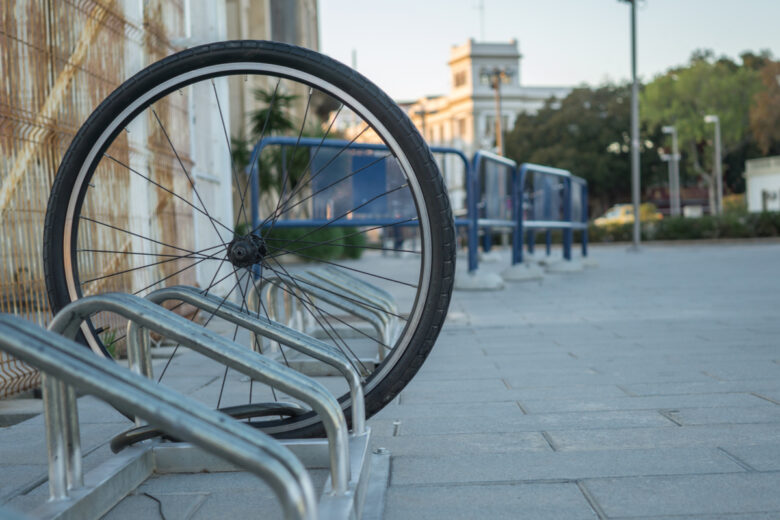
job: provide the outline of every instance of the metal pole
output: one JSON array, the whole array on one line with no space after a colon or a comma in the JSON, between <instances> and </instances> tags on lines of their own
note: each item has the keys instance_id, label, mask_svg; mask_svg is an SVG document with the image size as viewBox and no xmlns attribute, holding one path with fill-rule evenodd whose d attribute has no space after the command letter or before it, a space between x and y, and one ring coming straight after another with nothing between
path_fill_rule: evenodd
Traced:
<instances>
[{"instance_id":1,"label":"metal pole","mask_svg":"<svg viewBox=\"0 0 780 520\"><path fill-rule=\"evenodd\" d=\"M674 196L672 202L672 215L677 216L681 215L681 205L680 182L679 167L680 157L678 147L677 131L675 127L672 133L672 157L674 166L673 168Z\"/></svg>"},{"instance_id":2,"label":"metal pole","mask_svg":"<svg viewBox=\"0 0 780 520\"><path fill-rule=\"evenodd\" d=\"M631 0L631 56L632 78L631 117L631 171L632 199L634 210L633 241L632 250L638 250L640 242L640 212L639 208L640 202L640 194L639 129L639 114L637 68L636 37L636 6L637 0Z\"/></svg>"},{"instance_id":3,"label":"metal pole","mask_svg":"<svg viewBox=\"0 0 780 520\"><path fill-rule=\"evenodd\" d=\"M501 79L503 74L501 70L495 69L493 79L495 92L496 114L495 130L496 132L496 146L498 155L503 155L502 131L501 112L501 100L500 87Z\"/></svg>"},{"instance_id":4,"label":"metal pole","mask_svg":"<svg viewBox=\"0 0 780 520\"><path fill-rule=\"evenodd\" d=\"M672 155L668 154L663 154L661 157L662 161L667 162L668 168L668 189L669 201L670 215L675 216L674 209L674 160Z\"/></svg>"},{"instance_id":5,"label":"metal pole","mask_svg":"<svg viewBox=\"0 0 780 520\"><path fill-rule=\"evenodd\" d=\"M719 122L719 118L715 118L715 145L714 158L716 182L716 202L717 214L723 214L723 186L722 175L721 152L721 135Z\"/></svg>"}]
</instances>

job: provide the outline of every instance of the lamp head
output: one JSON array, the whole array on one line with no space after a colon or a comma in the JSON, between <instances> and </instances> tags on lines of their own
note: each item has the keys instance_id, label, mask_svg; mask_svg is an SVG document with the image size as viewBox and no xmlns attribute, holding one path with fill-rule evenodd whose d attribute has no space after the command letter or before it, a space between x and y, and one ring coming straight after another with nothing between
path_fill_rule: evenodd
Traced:
<instances>
[{"instance_id":1,"label":"lamp head","mask_svg":"<svg viewBox=\"0 0 780 520\"><path fill-rule=\"evenodd\" d=\"M669 125L662 127L662 132L665 134L674 134L676 130L677 129L673 126Z\"/></svg>"},{"instance_id":2,"label":"lamp head","mask_svg":"<svg viewBox=\"0 0 780 520\"><path fill-rule=\"evenodd\" d=\"M717 123L719 120L718 116L710 114L711 115L706 115L704 118L705 123Z\"/></svg>"}]
</instances>

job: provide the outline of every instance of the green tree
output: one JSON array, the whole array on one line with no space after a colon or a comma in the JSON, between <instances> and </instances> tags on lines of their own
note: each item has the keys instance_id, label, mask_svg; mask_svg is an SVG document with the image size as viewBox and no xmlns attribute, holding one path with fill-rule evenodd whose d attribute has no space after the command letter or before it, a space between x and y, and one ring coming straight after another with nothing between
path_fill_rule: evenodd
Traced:
<instances>
[{"instance_id":1,"label":"green tree","mask_svg":"<svg viewBox=\"0 0 780 520\"><path fill-rule=\"evenodd\" d=\"M760 71L760 75L763 89L756 94L755 103L750 112L750 128L763 155L780 154L780 62L770 61L764 64Z\"/></svg>"},{"instance_id":2,"label":"green tree","mask_svg":"<svg viewBox=\"0 0 780 520\"><path fill-rule=\"evenodd\" d=\"M562 100L549 99L536 114L522 114L518 117L514 127L506 136L506 154L517 162L533 162L567 169L588 180L592 215L600 213L612 204L629 201L630 195L630 85L607 85L598 88L578 87ZM646 186L666 176L666 168L652 148L655 135L648 138L647 130L642 130L644 152L641 156L642 184Z\"/></svg>"},{"instance_id":3,"label":"green tree","mask_svg":"<svg viewBox=\"0 0 780 520\"><path fill-rule=\"evenodd\" d=\"M677 129L684 163L710 186L711 201L714 195L713 168L713 127L703 121L706 114L717 114L720 121L722 144L722 158L726 158L724 169L725 184L733 190L739 189L742 168L738 161L728 160L729 156L744 160L744 155L750 155L755 147L749 127L751 106L757 93L762 89L757 68L762 67L769 58L767 53L758 54L744 53L739 64L726 57L715 59L712 51L695 51L687 66L675 68L653 79L643 90L640 102L642 120L649 129L656 131L664 125L674 125ZM685 181L685 169L681 173L681 181Z\"/></svg>"}]
</instances>

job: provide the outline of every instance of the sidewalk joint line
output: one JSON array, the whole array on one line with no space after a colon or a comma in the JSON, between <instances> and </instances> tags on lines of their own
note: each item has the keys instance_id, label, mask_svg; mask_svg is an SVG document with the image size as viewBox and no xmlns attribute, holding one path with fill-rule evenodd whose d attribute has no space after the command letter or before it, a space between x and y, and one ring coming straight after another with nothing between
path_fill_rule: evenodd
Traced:
<instances>
[{"instance_id":1,"label":"sidewalk joint line","mask_svg":"<svg viewBox=\"0 0 780 520\"><path fill-rule=\"evenodd\" d=\"M759 394L755 392L751 392L750 395L752 395L756 397L767 401L772 403L776 405L780 405L780 402L769 397Z\"/></svg>"},{"instance_id":2,"label":"sidewalk joint line","mask_svg":"<svg viewBox=\"0 0 780 520\"><path fill-rule=\"evenodd\" d=\"M682 428L683 424L673 416L673 413L678 412L678 410L656 410L660 415L676 425L677 426Z\"/></svg>"},{"instance_id":3,"label":"sidewalk joint line","mask_svg":"<svg viewBox=\"0 0 780 520\"><path fill-rule=\"evenodd\" d=\"M547 431L542 431L541 434L552 450L553 452L557 452L559 451L552 438Z\"/></svg>"},{"instance_id":4,"label":"sidewalk joint line","mask_svg":"<svg viewBox=\"0 0 780 520\"><path fill-rule=\"evenodd\" d=\"M596 515L598 516L599 520L606 520L607 516L603 510L589 490L588 490L583 481L577 479L576 484L582 494Z\"/></svg>"},{"instance_id":5,"label":"sidewalk joint line","mask_svg":"<svg viewBox=\"0 0 780 520\"><path fill-rule=\"evenodd\" d=\"M717 450L724 454L728 458L738 465L744 469L749 472L756 472L757 470L747 463L742 460L738 457L729 452L725 449L721 447L717 447Z\"/></svg>"}]
</instances>

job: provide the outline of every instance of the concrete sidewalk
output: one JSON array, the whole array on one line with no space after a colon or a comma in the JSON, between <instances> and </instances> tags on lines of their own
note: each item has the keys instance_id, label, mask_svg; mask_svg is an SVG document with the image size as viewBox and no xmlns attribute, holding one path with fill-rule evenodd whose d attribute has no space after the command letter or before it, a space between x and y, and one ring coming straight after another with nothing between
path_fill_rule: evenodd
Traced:
<instances>
[{"instance_id":1,"label":"concrete sidewalk","mask_svg":"<svg viewBox=\"0 0 780 520\"><path fill-rule=\"evenodd\" d=\"M780 244L645 246L639 254L627 252L624 246L594 247L591 254L600 267L579 273L548 275L540 282L510 283L503 292L455 292L448 321L427 363L401 396L369 422L375 432L374 445L392 450L392 471L385 512L386 519L519 518L780 518ZM254 513L273 518L278 508L257 490L257 479L240 475L202 474L154 479L107 515L115 518L183 518L250 517ZM45 498L45 453L40 416L10 428L0 429L0 500L24 512ZM88 469L108 456L108 436L127 427L127 420L91 398L80 399ZM183 379L175 386L195 396L200 390ZM484 263L480 267L500 272L506 264Z\"/></svg>"},{"instance_id":2,"label":"concrete sidewalk","mask_svg":"<svg viewBox=\"0 0 780 520\"><path fill-rule=\"evenodd\" d=\"M504 292L455 293L448 324L427 363L407 389L372 421L377 443L392 450L392 475L386 511L386 519L514 518L780 518L780 244L761 245L645 246L638 255L621 246L592 248L600 267L568 275L549 275L540 283L510 283ZM497 270L505 265L482 264Z\"/></svg>"}]
</instances>

